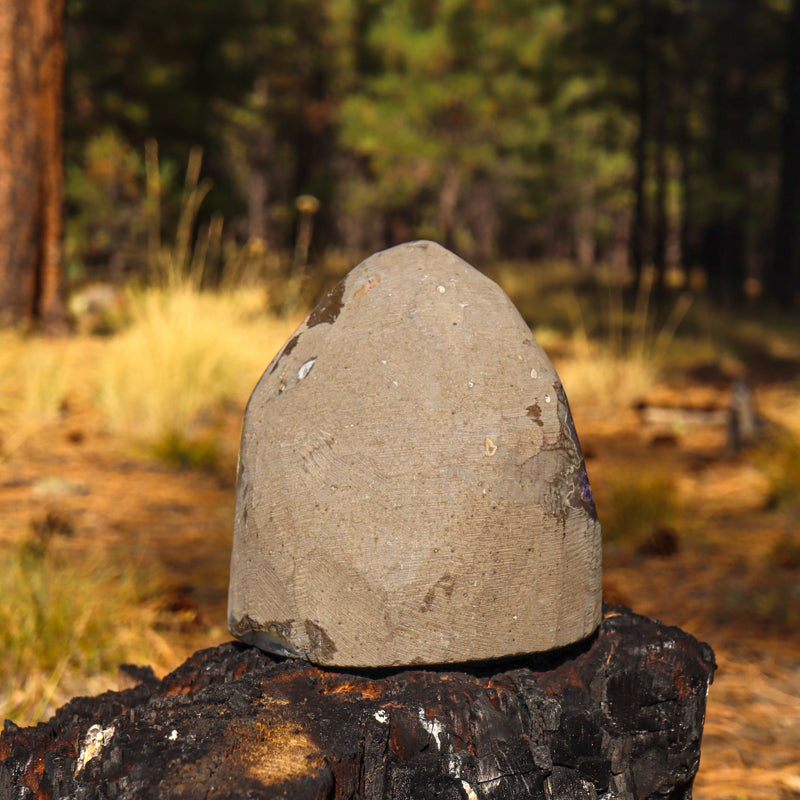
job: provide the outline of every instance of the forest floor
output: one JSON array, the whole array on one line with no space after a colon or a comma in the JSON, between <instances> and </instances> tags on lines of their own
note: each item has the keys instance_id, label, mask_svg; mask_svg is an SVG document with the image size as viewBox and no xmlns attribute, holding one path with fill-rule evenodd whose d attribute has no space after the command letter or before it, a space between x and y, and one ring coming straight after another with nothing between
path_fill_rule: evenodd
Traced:
<instances>
[{"instance_id":1,"label":"forest floor","mask_svg":"<svg viewBox=\"0 0 800 800\"><path fill-rule=\"evenodd\" d=\"M567 389L604 529L604 598L681 628L712 645L719 665L709 696L700 770L694 787L697 800L732 798L779 800L800 796L800 459L785 425L800 421L800 360L793 354L748 370L756 406L769 420L762 445L733 454L728 450L724 411L730 402L731 377L699 364L670 382L660 381L647 391L644 406L609 409ZM0 557L22 552L41 562L53 558L43 583L68 573L76 577L75 592L90 579L75 564L100 572L112 563L120 576L132 575L142 586L122 600L131 608L114 607L108 582L97 584L100 629L110 636L124 624L125 614L148 618L139 652L162 673L178 665L191 651L231 639L225 628L228 570L235 492L235 460L241 409L229 409L217 429L226 445L212 469L180 469L136 451L128 442L105 431L91 407L64 403L57 418L0 457ZM22 684L4 689L5 712L24 723L46 716L69 696L114 688L109 669L93 663L90 652L81 668L73 669L53 654L48 673L33 692ZM28 643L29 649L68 647L55 635ZM19 591L37 594L28 577ZM30 663L20 656L18 670Z\"/></svg>"},{"instance_id":2,"label":"forest floor","mask_svg":"<svg viewBox=\"0 0 800 800\"><path fill-rule=\"evenodd\" d=\"M620 488L609 488L604 477L634 476L654 470L676 476L680 511L665 525L652 528L636 544L608 542L604 548L604 595L607 602L622 602L640 613L680 627L712 645L719 665L709 694L700 770L695 783L695 797L701 800L724 798L783 798L800 797L800 554L797 550L797 513L777 508L772 486L756 460L746 453L733 456L725 450L725 429L691 428L677 435L644 424L637 414L611 423L583 424L583 438L592 457L588 465L602 519L604 500L612 503ZM789 400L783 388L761 387L758 403L767 405ZM692 401L692 388L705 400L714 394L705 387L682 387L672 398L682 405Z\"/></svg>"}]
</instances>

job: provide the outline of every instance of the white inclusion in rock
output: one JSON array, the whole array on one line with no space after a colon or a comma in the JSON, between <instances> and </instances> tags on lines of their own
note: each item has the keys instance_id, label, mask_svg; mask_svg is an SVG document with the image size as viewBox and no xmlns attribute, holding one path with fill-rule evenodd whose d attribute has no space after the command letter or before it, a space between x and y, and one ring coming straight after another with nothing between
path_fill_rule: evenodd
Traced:
<instances>
[{"instance_id":1,"label":"white inclusion in rock","mask_svg":"<svg viewBox=\"0 0 800 800\"><path fill-rule=\"evenodd\" d=\"M531 377L531 378L535 379L538 377L538 373L536 369L534 368L532 368L530 373Z\"/></svg>"},{"instance_id":2,"label":"white inclusion in rock","mask_svg":"<svg viewBox=\"0 0 800 800\"><path fill-rule=\"evenodd\" d=\"M550 403L551 401L551 397L549 394L545 394L544 399L544 400L546 403Z\"/></svg>"},{"instance_id":3,"label":"white inclusion in rock","mask_svg":"<svg viewBox=\"0 0 800 800\"><path fill-rule=\"evenodd\" d=\"M303 380L310 372L315 363L316 358L312 358L304 363L300 368L297 375L298 380Z\"/></svg>"},{"instance_id":4,"label":"white inclusion in rock","mask_svg":"<svg viewBox=\"0 0 800 800\"><path fill-rule=\"evenodd\" d=\"M387 724L389 721L389 717L385 709L380 709L373 715L375 720L382 724Z\"/></svg>"},{"instance_id":5,"label":"white inclusion in rock","mask_svg":"<svg viewBox=\"0 0 800 800\"><path fill-rule=\"evenodd\" d=\"M168 738L171 741L176 741L178 737L178 733L176 729L173 729L170 734Z\"/></svg>"},{"instance_id":6,"label":"white inclusion in rock","mask_svg":"<svg viewBox=\"0 0 800 800\"><path fill-rule=\"evenodd\" d=\"M98 755L102 750L111 740L116 728L112 725L107 728L103 728L99 725L95 724L88 729L81 745L74 772L76 776L81 772L88 762Z\"/></svg>"},{"instance_id":7,"label":"white inclusion in rock","mask_svg":"<svg viewBox=\"0 0 800 800\"><path fill-rule=\"evenodd\" d=\"M437 290L440 294L444 294L446 291L445 287L441 285L439 285L438 287L437 285Z\"/></svg>"}]
</instances>

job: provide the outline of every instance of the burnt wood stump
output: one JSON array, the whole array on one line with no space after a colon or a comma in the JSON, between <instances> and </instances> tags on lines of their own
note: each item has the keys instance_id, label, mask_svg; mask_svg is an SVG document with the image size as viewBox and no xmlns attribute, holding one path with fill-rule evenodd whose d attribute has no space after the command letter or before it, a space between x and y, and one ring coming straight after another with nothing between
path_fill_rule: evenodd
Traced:
<instances>
[{"instance_id":1,"label":"burnt wood stump","mask_svg":"<svg viewBox=\"0 0 800 800\"><path fill-rule=\"evenodd\" d=\"M712 649L682 631L642 617L623 607L606 608L598 634L568 650L521 659L427 670L352 672L324 670L306 663L273 657L237 642L198 652L161 681L145 670L136 688L70 701L47 722L25 730L7 721L0 739L0 798L266 798L395 799L558 798L689 798L698 763L707 692L715 667Z\"/></svg>"}]
</instances>

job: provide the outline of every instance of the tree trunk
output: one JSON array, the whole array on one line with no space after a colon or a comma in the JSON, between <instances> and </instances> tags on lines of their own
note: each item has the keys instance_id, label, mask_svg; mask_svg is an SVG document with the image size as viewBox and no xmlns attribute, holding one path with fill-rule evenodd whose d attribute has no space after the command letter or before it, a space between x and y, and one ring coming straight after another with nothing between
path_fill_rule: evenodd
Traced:
<instances>
[{"instance_id":1,"label":"tree trunk","mask_svg":"<svg viewBox=\"0 0 800 800\"><path fill-rule=\"evenodd\" d=\"M746 253L747 243L745 237L746 216L742 203L733 193L742 191L733 176L736 137L742 137L736 118L732 112L740 101L735 86L734 68L725 60L726 54L718 53L710 94L712 127L710 146L710 165L712 178L717 188L711 208L711 217L703 236L703 259L710 295L714 301L732 309L740 306L744 298L744 283L746 272Z\"/></svg>"},{"instance_id":2,"label":"tree trunk","mask_svg":"<svg viewBox=\"0 0 800 800\"><path fill-rule=\"evenodd\" d=\"M660 308L664 301L666 270L668 224L666 203L668 175L666 150L667 146L666 114L663 105L666 101L666 86L662 83L660 87L660 100L661 106L657 112L656 133L655 176L655 214L653 244L653 260L655 271L655 277L654 292L656 302Z\"/></svg>"},{"instance_id":3,"label":"tree trunk","mask_svg":"<svg viewBox=\"0 0 800 800\"><path fill-rule=\"evenodd\" d=\"M771 298L787 309L797 303L800 292L800 0L793 0L789 39L789 63L787 87L787 102L784 125L783 155L775 253L767 289Z\"/></svg>"},{"instance_id":4,"label":"tree trunk","mask_svg":"<svg viewBox=\"0 0 800 800\"><path fill-rule=\"evenodd\" d=\"M694 212L692 187L691 138L689 120L691 99L688 87L686 87L680 114L679 149L680 191L681 204L680 229L679 235L680 243L680 265L684 273L688 277L690 269L695 266L695 253L692 244L692 216Z\"/></svg>"},{"instance_id":5,"label":"tree trunk","mask_svg":"<svg viewBox=\"0 0 800 800\"><path fill-rule=\"evenodd\" d=\"M637 292L640 284L645 257L645 241L647 225L647 215L645 189L646 175L646 155L649 121L650 0L640 0L640 18L639 63L637 78L638 88L638 101L639 129L635 146L635 168L634 183L635 203L631 233L631 265L634 271Z\"/></svg>"},{"instance_id":6,"label":"tree trunk","mask_svg":"<svg viewBox=\"0 0 800 800\"><path fill-rule=\"evenodd\" d=\"M471 187L466 199L468 218L475 242L474 258L481 264L487 264L492 262L496 255L500 216L492 182L488 176L479 175Z\"/></svg>"},{"instance_id":7,"label":"tree trunk","mask_svg":"<svg viewBox=\"0 0 800 800\"><path fill-rule=\"evenodd\" d=\"M64 287L61 260L63 179L62 154L62 111L64 60L63 24L65 0L0 0L0 323L30 322L50 331L61 330L65 324Z\"/></svg>"},{"instance_id":8,"label":"tree trunk","mask_svg":"<svg viewBox=\"0 0 800 800\"><path fill-rule=\"evenodd\" d=\"M267 207L268 191L266 173L256 166L248 177L247 186L248 220L248 235L250 239L267 240Z\"/></svg>"},{"instance_id":9,"label":"tree trunk","mask_svg":"<svg viewBox=\"0 0 800 800\"><path fill-rule=\"evenodd\" d=\"M461 186L461 169L454 164L449 164L446 168L442 187L439 194L438 213L438 219L442 234L442 244L449 249L455 249L456 214Z\"/></svg>"}]
</instances>

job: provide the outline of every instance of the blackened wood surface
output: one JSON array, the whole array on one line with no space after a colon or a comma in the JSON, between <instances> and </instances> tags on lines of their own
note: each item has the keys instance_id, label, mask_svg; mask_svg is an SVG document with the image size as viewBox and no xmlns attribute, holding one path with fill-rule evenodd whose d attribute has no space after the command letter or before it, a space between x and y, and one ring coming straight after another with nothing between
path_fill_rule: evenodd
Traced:
<instances>
[{"instance_id":1,"label":"blackened wood surface","mask_svg":"<svg viewBox=\"0 0 800 800\"><path fill-rule=\"evenodd\" d=\"M364 798L612 798L688 798L698 765L707 691L715 666L711 649L678 629L667 627L619 607L607 609L598 636L557 661L534 660L472 667L470 671L418 670L380 676L325 671L306 664L275 660L256 649L233 643L196 653L161 682L151 677L129 690L73 700L46 723L25 730L7 723L0 739L0 798Z\"/></svg>"}]
</instances>

